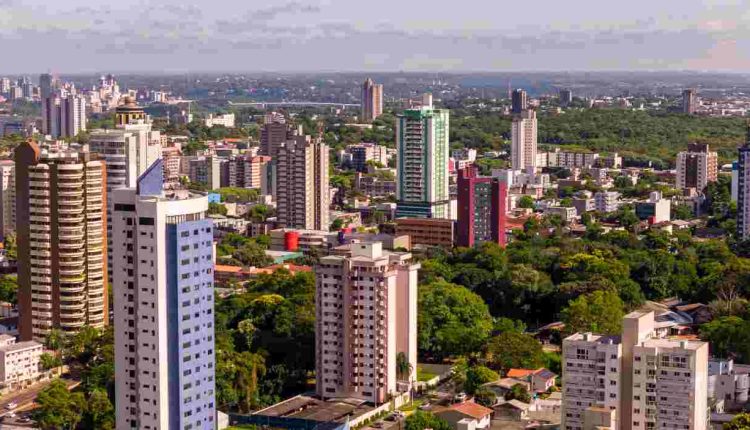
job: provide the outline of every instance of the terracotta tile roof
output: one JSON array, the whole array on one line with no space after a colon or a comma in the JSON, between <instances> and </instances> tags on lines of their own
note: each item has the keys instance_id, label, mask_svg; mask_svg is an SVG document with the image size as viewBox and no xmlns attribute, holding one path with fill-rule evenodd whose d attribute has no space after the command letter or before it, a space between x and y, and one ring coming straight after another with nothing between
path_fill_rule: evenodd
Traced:
<instances>
[{"instance_id":1,"label":"terracotta tile roof","mask_svg":"<svg viewBox=\"0 0 750 430\"><path fill-rule=\"evenodd\" d=\"M237 273L242 272L243 268L238 266L222 265L216 264L214 267L214 271L216 272L231 273Z\"/></svg>"},{"instance_id":2,"label":"terracotta tile roof","mask_svg":"<svg viewBox=\"0 0 750 430\"><path fill-rule=\"evenodd\" d=\"M530 375L536 372L536 370L532 369L521 369L513 368L508 371L508 372L506 376L510 378L522 378Z\"/></svg>"},{"instance_id":3,"label":"terracotta tile roof","mask_svg":"<svg viewBox=\"0 0 750 430\"><path fill-rule=\"evenodd\" d=\"M479 420L491 414L493 410L473 402L467 401L468 402L458 403L451 406L450 405L450 409Z\"/></svg>"}]
</instances>

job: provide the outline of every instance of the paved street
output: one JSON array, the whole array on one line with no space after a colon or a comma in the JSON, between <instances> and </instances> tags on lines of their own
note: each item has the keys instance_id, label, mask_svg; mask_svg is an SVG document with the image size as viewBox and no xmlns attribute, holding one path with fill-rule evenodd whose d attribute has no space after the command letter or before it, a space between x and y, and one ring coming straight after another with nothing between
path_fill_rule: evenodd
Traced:
<instances>
[{"instance_id":1,"label":"paved street","mask_svg":"<svg viewBox=\"0 0 750 430\"><path fill-rule=\"evenodd\" d=\"M14 412L17 416L23 411L28 411L34 408L33 402L40 391L50 384L51 380L36 383L28 388L21 391L13 392L0 397L0 419L2 423L0 430L10 428L10 426L16 426L29 427L29 424L19 422L15 419L7 417L10 412ZM67 379L61 379L67 384L69 389L75 388L80 382ZM17 406L11 410L5 408L10 403L16 403Z\"/></svg>"}]
</instances>

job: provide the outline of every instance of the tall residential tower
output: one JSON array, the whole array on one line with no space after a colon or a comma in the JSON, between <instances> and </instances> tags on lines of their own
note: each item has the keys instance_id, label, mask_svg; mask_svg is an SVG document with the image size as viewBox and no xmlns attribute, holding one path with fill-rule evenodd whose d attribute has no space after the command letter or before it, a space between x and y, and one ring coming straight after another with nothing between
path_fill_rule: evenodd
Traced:
<instances>
[{"instance_id":1,"label":"tall residential tower","mask_svg":"<svg viewBox=\"0 0 750 430\"><path fill-rule=\"evenodd\" d=\"M165 430L180 429L197 429L212 430L216 428L214 319L212 221L207 217L208 201L206 196L177 191L168 195L163 191L162 165L159 159L138 179L136 188L117 189L113 193L113 292L115 319L116 428L120 430L141 429Z\"/></svg>"},{"instance_id":2,"label":"tall residential tower","mask_svg":"<svg viewBox=\"0 0 750 430\"><path fill-rule=\"evenodd\" d=\"M449 217L449 111L445 109L422 108L413 110L407 110L398 117L396 125L396 143L398 152L397 209L397 217L445 218Z\"/></svg>"},{"instance_id":3,"label":"tall residential tower","mask_svg":"<svg viewBox=\"0 0 750 430\"><path fill-rule=\"evenodd\" d=\"M375 84L372 79L367 78L363 84L361 95L361 120L364 122L370 122L380 116L383 110L383 84Z\"/></svg>"},{"instance_id":4,"label":"tall residential tower","mask_svg":"<svg viewBox=\"0 0 750 430\"><path fill-rule=\"evenodd\" d=\"M381 242L352 244L348 255L324 256L315 268L316 286L316 391L322 398L341 397L355 397L376 404L384 403L395 393L408 391L416 377L417 351L417 276L420 265L411 261L411 254L383 251ZM405 374L400 373L396 363L401 353L409 364L410 371Z\"/></svg>"},{"instance_id":5,"label":"tall residential tower","mask_svg":"<svg viewBox=\"0 0 750 430\"><path fill-rule=\"evenodd\" d=\"M277 219L278 223L286 227L315 230L328 230L330 225L329 220L330 201L329 184L329 147L324 143L309 136L297 136L294 140L289 140L280 147L276 164L276 185Z\"/></svg>"},{"instance_id":6,"label":"tall residential tower","mask_svg":"<svg viewBox=\"0 0 750 430\"><path fill-rule=\"evenodd\" d=\"M22 340L44 339L51 329L59 329L68 334L76 333L83 325L102 327L108 323L106 246L107 240L106 168L104 162L94 159L88 151L65 145L40 148L35 142L28 141L15 148L16 203L17 225L18 271L19 333Z\"/></svg>"},{"instance_id":7,"label":"tall residential tower","mask_svg":"<svg viewBox=\"0 0 750 430\"><path fill-rule=\"evenodd\" d=\"M520 115L514 116L512 124L512 135L511 162L513 170L525 170L530 167L536 167L537 159L537 121L536 112L532 109L522 111Z\"/></svg>"}]
</instances>

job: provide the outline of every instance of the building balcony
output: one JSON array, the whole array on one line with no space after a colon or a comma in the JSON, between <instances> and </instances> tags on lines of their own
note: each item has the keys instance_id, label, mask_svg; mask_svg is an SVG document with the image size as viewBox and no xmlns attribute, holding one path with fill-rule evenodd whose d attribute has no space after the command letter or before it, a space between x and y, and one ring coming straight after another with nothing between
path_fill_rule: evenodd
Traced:
<instances>
[{"instance_id":1,"label":"building balcony","mask_svg":"<svg viewBox=\"0 0 750 430\"><path fill-rule=\"evenodd\" d=\"M31 275L31 281L35 284L34 289L42 291L51 291L51 287L43 285L41 284L51 284L52 280L50 276L37 276Z\"/></svg>"},{"instance_id":2,"label":"building balcony","mask_svg":"<svg viewBox=\"0 0 750 430\"><path fill-rule=\"evenodd\" d=\"M67 215L79 215L83 213L83 210L82 201L79 201L79 205L76 207L65 207L63 206L59 207L58 211L60 214Z\"/></svg>"},{"instance_id":3,"label":"building balcony","mask_svg":"<svg viewBox=\"0 0 750 430\"><path fill-rule=\"evenodd\" d=\"M85 302L80 302L76 303L72 302L61 302L60 305L60 309L65 310L83 310L86 306Z\"/></svg>"},{"instance_id":4,"label":"building balcony","mask_svg":"<svg viewBox=\"0 0 750 430\"><path fill-rule=\"evenodd\" d=\"M51 301L51 295L39 294L32 293L32 297L35 301L33 305L33 309L38 309L43 311L52 309L52 304L44 301Z\"/></svg>"},{"instance_id":5,"label":"building balcony","mask_svg":"<svg viewBox=\"0 0 750 430\"><path fill-rule=\"evenodd\" d=\"M57 245L61 249L68 250L72 250L83 249L84 242L72 243L64 243L62 242Z\"/></svg>"},{"instance_id":6,"label":"building balcony","mask_svg":"<svg viewBox=\"0 0 750 430\"><path fill-rule=\"evenodd\" d=\"M84 315L85 314L81 313L80 320L61 320L60 325L63 329L72 330L77 329L85 325ZM64 318L69 318L69 315L60 315Z\"/></svg>"},{"instance_id":7,"label":"building balcony","mask_svg":"<svg viewBox=\"0 0 750 430\"><path fill-rule=\"evenodd\" d=\"M52 313L50 312L39 311L32 309L32 320L41 320L48 319L52 318Z\"/></svg>"},{"instance_id":8,"label":"building balcony","mask_svg":"<svg viewBox=\"0 0 750 430\"><path fill-rule=\"evenodd\" d=\"M84 278L82 275L77 278L78 282L63 281L61 277L61 282L66 282L66 285L60 285L60 291L64 293L79 293L85 291L87 285L83 284ZM69 278L72 279L74 278Z\"/></svg>"}]
</instances>

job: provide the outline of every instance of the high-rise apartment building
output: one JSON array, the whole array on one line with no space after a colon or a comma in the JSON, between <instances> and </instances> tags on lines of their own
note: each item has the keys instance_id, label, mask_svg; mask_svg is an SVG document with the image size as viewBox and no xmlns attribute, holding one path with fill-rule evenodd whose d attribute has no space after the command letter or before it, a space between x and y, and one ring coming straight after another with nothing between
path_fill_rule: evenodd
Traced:
<instances>
[{"instance_id":1,"label":"high-rise apartment building","mask_svg":"<svg viewBox=\"0 0 750 430\"><path fill-rule=\"evenodd\" d=\"M328 230L330 226L329 217L330 203L329 180L329 147L324 143L309 136L298 136L294 139L288 141L279 148L277 163L276 180L277 222L285 227L313 230Z\"/></svg>"},{"instance_id":2,"label":"high-rise apartment building","mask_svg":"<svg viewBox=\"0 0 750 430\"><path fill-rule=\"evenodd\" d=\"M511 113L516 115L520 114L528 108L527 96L527 92L522 89L516 89L512 91L511 102Z\"/></svg>"},{"instance_id":3,"label":"high-rise apartment building","mask_svg":"<svg viewBox=\"0 0 750 430\"><path fill-rule=\"evenodd\" d=\"M232 187L249 188L256 188L260 190L262 181L262 173L265 169L267 164L271 162L271 157L265 156L237 155L229 158L227 162L228 164L228 186Z\"/></svg>"},{"instance_id":4,"label":"high-rise apartment building","mask_svg":"<svg viewBox=\"0 0 750 430\"><path fill-rule=\"evenodd\" d=\"M86 130L86 101L82 96L71 94L64 96L53 94L42 100L43 133L54 138L71 137L75 136L80 132Z\"/></svg>"},{"instance_id":5,"label":"high-rise apartment building","mask_svg":"<svg viewBox=\"0 0 750 430\"><path fill-rule=\"evenodd\" d=\"M563 389L562 420L561 430L582 430L588 428L585 424L585 413L588 409L597 407L613 410L618 414L621 407L621 384L622 346L618 336L605 336L589 333L576 333L566 338L563 343L562 353Z\"/></svg>"},{"instance_id":6,"label":"high-rise apartment building","mask_svg":"<svg viewBox=\"0 0 750 430\"><path fill-rule=\"evenodd\" d=\"M168 195L162 189L162 163L159 159L138 180L136 188L117 189L113 193L113 292L115 319L116 428L120 430L141 429L215 429L215 374L212 221L207 217L208 201L206 196L177 191Z\"/></svg>"},{"instance_id":7,"label":"high-rise apartment building","mask_svg":"<svg viewBox=\"0 0 750 430\"><path fill-rule=\"evenodd\" d=\"M682 95L682 109L683 113L687 114L692 115L696 112L698 104L697 93L695 89L684 89Z\"/></svg>"},{"instance_id":8,"label":"high-rise apartment building","mask_svg":"<svg viewBox=\"0 0 750 430\"><path fill-rule=\"evenodd\" d=\"M0 79L0 93L5 94L9 94L10 92L11 86L11 82L9 78L5 77L1 78Z\"/></svg>"},{"instance_id":9,"label":"high-rise apartment building","mask_svg":"<svg viewBox=\"0 0 750 430\"><path fill-rule=\"evenodd\" d=\"M679 189L687 189L691 188L701 192L705 189L706 185L717 180L718 164L718 152L710 151L708 144L689 143L686 151L678 152L676 166L677 164L676 187Z\"/></svg>"},{"instance_id":10,"label":"high-rise apartment building","mask_svg":"<svg viewBox=\"0 0 750 430\"><path fill-rule=\"evenodd\" d=\"M370 122L380 116L383 110L383 84L375 84L372 79L367 78L362 85L361 98L361 120L364 122Z\"/></svg>"},{"instance_id":11,"label":"high-rise apartment building","mask_svg":"<svg viewBox=\"0 0 750 430\"><path fill-rule=\"evenodd\" d=\"M356 144L348 145L346 149L351 155L351 167L358 172L367 172L368 167L367 162L372 161L382 164L383 166L387 166L388 162L388 152L386 147L372 143L360 143Z\"/></svg>"},{"instance_id":12,"label":"high-rise apartment building","mask_svg":"<svg viewBox=\"0 0 750 430\"><path fill-rule=\"evenodd\" d=\"M413 110L407 110L398 116L396 126L396 144L398 152L397 217L449 218L449 111L445 109L422 108Z\"/></svg>"},{"instance_id":13,"label":"high-rise apartment building","mask_svg":"<svg viewBox=\"0 0 750 430\"><path fill-rule=\"evenodd\" d=\"M64 146L40 148L35 142L29 141L18 146L15 151L16 209L17 225L17 248L19 265L18 269L19 333L22 340L43 339L54 328L73 334L83 326L103 327L108 321L107 289L105 284L107 276L106 251L107 238L106 167L104 162L95 159L86 149Z\"/></svg>"},{"instance_id":14,"label":"high-rise apartment building","mask_svg":"<svg viewBox=\"0 0 750 430\"><path fill-rule=\"evenodd\" d=\"M386 401L390 395L409 390L416 377L417 343L417 277L419 264L412 262L411 254L383 251L381 242L352 244L350 254L323 257L315 268L316 290L316 391L322 398L341 397L356 397L378 405ZM411 374L399 374L396 357L402 352L410 364Z\"/></svg>"},{"instance_id":15,"label":"high-rise apartment building","mask_svg":"<svg viewBox=\"0 0 750 430\"><path fill-rule=\"evenodd\" d=\"M265 115L263 125L261 128L260 148L259 153L276 159L280 147L288 140L292 139L296 136L301 134L301 127L296 129L287 123L283 113L272 112Z\"/></svg>"},{"instance_id":16,"label":"high-rise apartment building","mask_svg":"<svg viewBox=\"0 0 750 430\"><path fill-rule=\"evenodd\" d=\"M201 184L210 190L217 189L228 183L228 165L226 159L213 156L205 157L202 156L189 160L189 178L191 182Z\"/></svg>"},{"instance_id":17,"label":"high-rise apartment building","mask_svg":"<svg viewBox=\"0 0 750 430\"><path fill-rule=\"evenodd\" d=\"M512 124L512 135L511 162L513 170L525 170L529 167L536 167L537 159L537 121L536 112L531 109L522 111L519 115L514 116Z\"/></svg>"},{"instance_id":18,"label":"high-rise apartment building","mask_svg":"<svg viewBox=\"0 0 750 430\"><path fill-rule=\"evenodd\" d=\"M57 86L57 82L55 78L50 73L40 74L39 84L40 82L40 97L42 101L46 100L50 95L52 95Z\"/></svg>"},{"instance_id":19,"label":"high-rise apartment building","mask_svg":"<svg viewBox=\"0 0 750 430\"><path fill-rule=\"evenodd\" d=\"M750 122L747 127L745 144L739 148L738 152L737 171L737 235L744 240L750 237Z\"/></svg>"},{"instance_id":20,"label":"high-rise apartment building","mask_svg":"<svg viewBox=\"0 0 750 430\"><path fill-rule=\"evenodd\" d=\"M505 233L507 198L507 183L496 177L486 177L478 176L477 167L472 165L460 170L458 174L458 217L456 238L458 246L471 247L482 242L490 241L504 246L506 242Z\"/></svg>"},{"instance_id":21,"label":"high-rise apartment building","mask_svg":"<svg viewBox=\"0 0 750 430\"><path fill-rule=\"evenodd\" d=\"M152 163L161 158L161 137L159 131L153 131L151 124L146 116L137 114L139 108L131 98L127 98L125 105L118 107L115 112L116 120L116 129L105 129L93 130L90 135L88 144L90 151L99 154L99 158L106 162L107 172L106 181L109 211L107 219L108 241L108 262L110 269L112 264L112 248L111 217L112 213L111 194L115 189L135 187L137 179Z\"/></svg>"},{"instance_id":22,"label":"high-rise apartment building","mask_svg":"<svg viewBox=\"0 0 750 430\"><path fill-rule=\"evenodd\" d=\"M3 242L8 234L14 233L16 228L15 189L15 166L13 160L2 160L0 163L0 234Z\"/></svg>"},{"instance_id":23,"label":"high-rise apartment building","mask_svg":"<svg viewBox=\"0 0 750 430\"><path fill-rule=\"evenodd\" d=\"M179 184L181 164L182 159L180 149L176 147L162 147L162 157L164 169L164 176L165 184L171 186L175 186Z\"/></svg>"},{"instance_id":24,"label":"high-rise apartment building","mask_svg":"<svg viewBox=\"0 0 750 430\"><path fill-rule=\"evenodd\" d=\"M568 430L581 430L593 427L585 422L586 411L599 408L616 410L616 430L671 429L704 430L708 428L708 344L704 342L659 338L655 329L654 313L650 311L634 311L624 317L622 337L596 335L589 333L577 333L563 340L563 422L561 428Z\"/></svg>"},{"instance_id":25,"label":"high-rise apartment building","mask_svg":"<svg viewBox=\"0 0 750 430\"><path fill-rule=\"evenodd\" d=\"M569 89L563 89L559 91L559 96L560 106L562 107L566 107L570 105L572 103L573 99L572 91Z\"/></svg>"}]
</instances>

